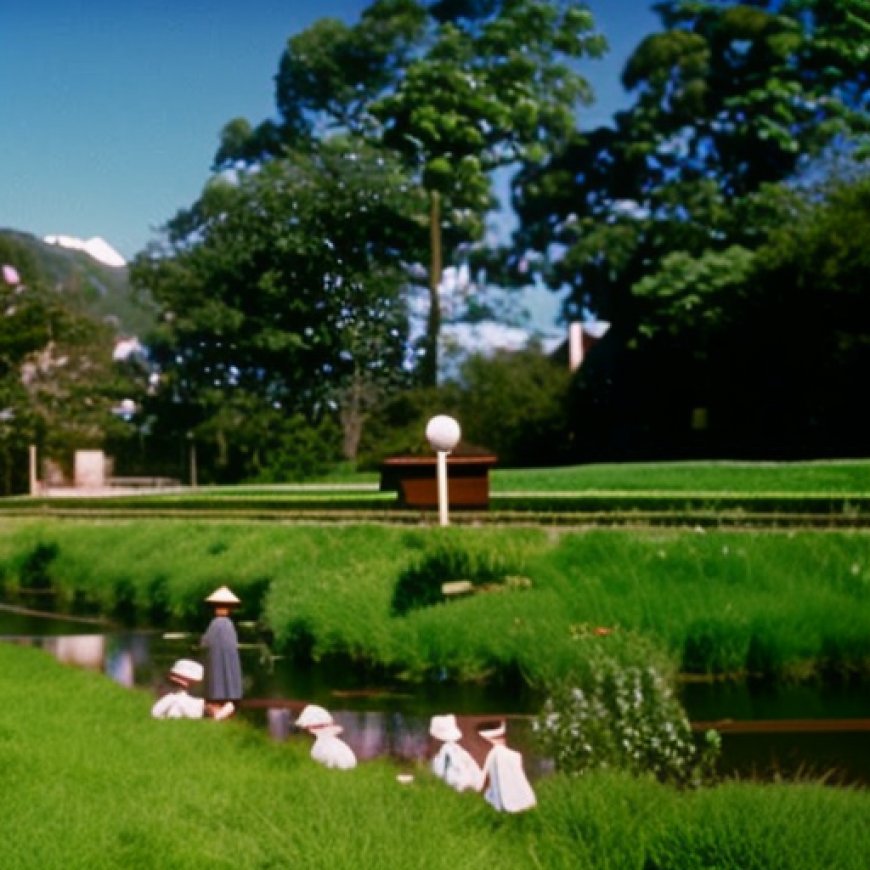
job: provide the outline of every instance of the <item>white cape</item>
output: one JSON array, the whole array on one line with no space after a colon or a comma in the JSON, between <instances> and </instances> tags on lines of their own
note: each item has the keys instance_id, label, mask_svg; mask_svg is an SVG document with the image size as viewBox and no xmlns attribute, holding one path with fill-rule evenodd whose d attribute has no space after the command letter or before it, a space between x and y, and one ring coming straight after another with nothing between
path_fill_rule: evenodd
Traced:
<instances>
[{"instance_id":1,"label":"white cape","mask_svg":"<svg viewBox=\"0 0 870 870\"><path fill-rule=\"evenodd\" d=\"M512 813L524 811L536 806L536 797L524 772L521 754L505 746L495 745L490 751L484 764L484 776L488 778L489 784L485 793L485 798L495 809Z\"/></svg>"},{"instance_id":2,"label":"white cape","mask_svg":"<svg viewBox=\"0 0 870 870\"><path fill-rule=\"evenodd\" d=\"M333 734L317 734L311 753L311 758L316 761L330 768L349 769L356 767L357 759L352 749L343 741Z\"/></svg>"},{"instance_id":3,"label":"white cape","mask_svg":"<svg viewBox=\"0 0 870 870\"><path fill-rule=\"evenodd\" d=\"M471 790L478 791L483 787L483 772L470 754L460 744L450 741L444 743L432 761L431 766L433 773L457 791Z\"/></svg>"},{"instance_id":4,"label":"white cape","mask_svg":"<svg viewBox=\"0 0 870 870\"><path fill-rule=\"evenodd\" d=\"M200 719L204 716L205 703L204 699L191 697L185 690L166 694L154 704L151 711L152 717L163 719L177 719L181 718Z\"/></svg>"}]
</instances>

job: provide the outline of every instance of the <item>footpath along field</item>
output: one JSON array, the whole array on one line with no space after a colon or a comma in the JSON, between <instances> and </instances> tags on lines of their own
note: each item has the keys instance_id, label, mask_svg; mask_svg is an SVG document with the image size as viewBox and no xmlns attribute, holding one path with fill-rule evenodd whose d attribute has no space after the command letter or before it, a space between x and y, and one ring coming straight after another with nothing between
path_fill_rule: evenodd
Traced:
<instances>
[{"instance_id":1,"label":"footpath along field","mask_svg":"<svg viewBox=\"0 0 870 870\"><path fill-rule=\"evenodd\" d=\"M36 601L129 624L202 627L201 598L219 583L229 582L247 604L241 618L256 618L274 635L274 649L314 658L337 656L422 682L435 670L459 680L521 679L546 690L580 674L593 651L630 663L651 647L666 674L759 675L772 679L868 680L870 673L870 533L857 529L769 528L746 530L681 525L617 528L565 528L529 523L517 528L349 523L247 522L236 520L70 516L5 516L0 523L0 584L5 602ZM552 776L540 782L538 810L518 818L493 815L477 796L453 794L420 771L411 789L400 786L389 762L367 763L348 776L313 768L304 743L277 745L241 723L153 723L146 714L153 698L117 687L96 675L66 670L35 651L0 645L0 681L5 701L0 718L0 763L5 785L0 807L8 832L0 846L0 867L242 866L525 867L870 867L867 791L808 782L765 784L736 781L685 789L614 771ZM746 489L835 498L842 504L866 494L869 463L802 465L809 477L775 480L783 468L726 469ZM683 464L676 468L623 468L623 491L643 480L672 491L705 481ZM575 471L562 470L543 484L543 472L516 472L557 493ZM468 594L444 597L442 583L464 581ZM710 464L705 486L724 486L721 466ZM518 486L508 473L494 488Z\"/></svg>"}]
</instances>

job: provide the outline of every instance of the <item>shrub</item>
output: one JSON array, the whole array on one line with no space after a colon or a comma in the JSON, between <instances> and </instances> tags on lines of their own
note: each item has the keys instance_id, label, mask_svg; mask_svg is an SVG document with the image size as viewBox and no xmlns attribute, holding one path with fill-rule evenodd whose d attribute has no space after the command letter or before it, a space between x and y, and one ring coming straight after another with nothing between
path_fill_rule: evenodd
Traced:
<instances>
[{"instance_id":1,"label":"shrub","mask_svg":"<svg viewBox=\"0 0 870 870\"><path fill-rule=\"evenodd\" d=\"M265 449L262 463L250 479L256 482L276 482L308 480L324 476L334 467L340 457L340 431L334 422L327 418L313 426L298 414L285 421L277 432L273 433Z\"/></svg>"},{"instance_id":2,"label":"shrub","mask_svg":"<svg viewBox=\"0 0 870 870\"><path fill-rule=\"evenodd\" d=\"M671 682L663 668L641 654L648 643L638 638L639 645L632 662L601 643L587 643L588 654L581 672L552 688L541 712L534 722L534 730L544 752L552 758L558 770L576 775L595 768L623 769L635 774L650 773L664 781L697 784L710 774L719 748L719 735L708 731L703 749L697 749L686 713L675 696Z\"/></svg>"}]
</instances>

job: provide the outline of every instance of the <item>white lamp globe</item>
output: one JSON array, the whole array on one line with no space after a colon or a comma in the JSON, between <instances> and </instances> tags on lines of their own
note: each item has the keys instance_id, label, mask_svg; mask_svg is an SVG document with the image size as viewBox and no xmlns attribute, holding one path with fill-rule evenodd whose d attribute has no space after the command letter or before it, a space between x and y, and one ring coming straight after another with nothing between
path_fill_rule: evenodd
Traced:
<instances>
[{"instance_id":1,"label":"white lamp globe","mask_svg":"<svg viewBox=\"0 0 870 870\"><path fill-rule=\"evenodd\" d=\"M426 427L426 437L433 449L438 452L450 452L455 448L461 438L461 431L458 422L452 417L445 415L438 415L430 419Z\"/></svg>"}]
</instances>

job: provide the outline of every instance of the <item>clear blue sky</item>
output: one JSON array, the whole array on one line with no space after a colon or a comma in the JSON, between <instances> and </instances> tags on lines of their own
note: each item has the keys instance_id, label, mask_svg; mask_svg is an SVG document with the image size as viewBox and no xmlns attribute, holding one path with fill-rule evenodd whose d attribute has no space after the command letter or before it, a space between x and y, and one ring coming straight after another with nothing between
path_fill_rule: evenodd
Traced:
<instances>
[{"instance_id":1,"label":"clear blue sky","mask_svg":"<svg viewBox=\"0 0 870 870\"><path fill-rule=\"evenodd\" d=\"M287 38L323 16L356 21L368 0L252 0L232 3L218 0L4 0L0 16L0 226L42 235L101 236L130 259L178 209L193 203L207 178L222 126L233 117L243 116L256 123L274 114L273 79ZM585 71L599 99L584 115L583 127L605 123L614 110L628 103L618 80L626 56L642 36L656 29L657 19L649 10L650 0L591 0L590 5L612 48L606 60L588 62Z\"/></svg>"}]
</instances>

